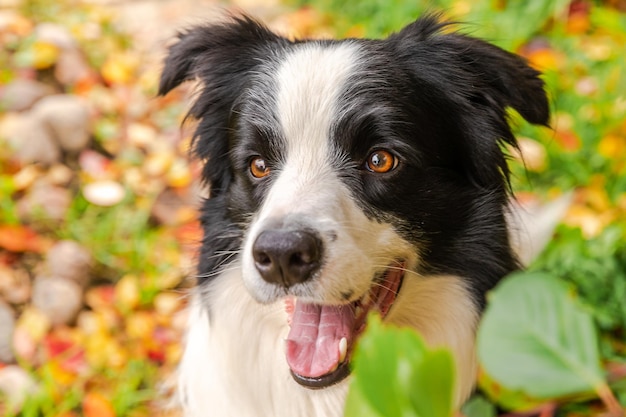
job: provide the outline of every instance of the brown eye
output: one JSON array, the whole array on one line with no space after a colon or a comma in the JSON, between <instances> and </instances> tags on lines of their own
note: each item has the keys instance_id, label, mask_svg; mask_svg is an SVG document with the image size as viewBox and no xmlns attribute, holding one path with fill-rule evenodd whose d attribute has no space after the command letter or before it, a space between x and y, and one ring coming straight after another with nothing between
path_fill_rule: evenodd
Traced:
<instances>
[{"instance_id":1,"label":"brown eye","mask_svg":"<svg viewBox=\"0 0 626 417\"><path fill-rule=\"evenodd\" d=\"M392 170L397 166L398 162L397 158L390 152L385 150L376 150L369 155L366 161L365 167L368 170L375 173L386 173Z\"/></svg>"},{"instance_id":2,"label":"brown eye","mask_svg":"<svg viewBox=\"0 0 626 417\"><path fill-rule=\"evenodd\" d=\"M250 162L250 171L252 175L256 178L262 178L266 176L270 173L270 169L266 165L265 160L260 157L254 157Z\"/></svg>"}]
</instances>

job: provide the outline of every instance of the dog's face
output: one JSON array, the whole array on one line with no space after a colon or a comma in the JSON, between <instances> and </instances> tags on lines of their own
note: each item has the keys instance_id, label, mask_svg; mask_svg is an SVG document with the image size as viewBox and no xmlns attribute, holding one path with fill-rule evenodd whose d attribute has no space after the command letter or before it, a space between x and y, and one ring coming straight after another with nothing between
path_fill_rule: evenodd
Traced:
<instances>
[{"instance_id":1,"label":"dog's face","mask_svg":"<svg viewBox=\"0 0 626 417\"><path fill-rule=\"evenodd\" d=\"M347 363L355 337L362 330L366 313L377 309L384 317L402 294L403 280L419 279L419 274L450 274L464 277L479 306L485 291L517 265L508 244L503 212L507 199L508 172L500 142L515 143L506 119L506 107L513 107L530 122L546 124L548 109L542 81L522 59L478 40L452 33L440 34L442 26L432 18L422 19L384 40L291 41L273 34L245 17L231 23L197 28L181 36L167 58L160 89L162 95L186 79L199 78L204 87L189 113L200 121L195 138L195 153L205 161L204 178L211 183L211 199L206 202L204 217L205 237L199 273L208 274L236 259L241 264L243 280L252 297L262 304L288 299L292 325L287 341L287 361L298 383L316 387L330 385L347 375Z\"/></svg>"}]
</instances>

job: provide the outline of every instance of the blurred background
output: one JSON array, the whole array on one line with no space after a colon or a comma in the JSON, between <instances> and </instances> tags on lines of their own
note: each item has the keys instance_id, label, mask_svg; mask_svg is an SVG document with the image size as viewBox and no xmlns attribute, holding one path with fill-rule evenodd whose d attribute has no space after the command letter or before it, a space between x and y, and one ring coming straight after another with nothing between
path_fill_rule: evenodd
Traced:
<instances>
[{"instance_id":1,"label":"blurred background","mask_svg":"<svg viewBox=\"0 0 626 417\"><path fill-rule=\"evenodd\" d=\"M89 417L179 415L166 406L171 396L171 376L181 353L180 342L185 321L186 290L192 285L196 248L201 235L196 218L196 206L205 192L197 181L198 163L187 158L192 126L180 127L193 86L186 85L165 97L155 97L164 50L178 29L209 19L218 19L227 11L246 11L288 37L380 37L397 30L427 10L442 10L448 18L464 22L460 29L522 55L545 74L553 112L551 129L530 127L512 113L525 162L513 151L514 188L521 203L532 205L572 192L572 203L545 252L530 269L546 271L571 284L591 315L598 334L601 362L616 399L626 405L626 0L356 0L239 0L231 2L212 0L0 0L0 416L38 416ZM600 412L595 400L587 398L562 407L562 415L593 415ZM499 401L497 391L490 400Z\"/></svg>"}]
</instances>

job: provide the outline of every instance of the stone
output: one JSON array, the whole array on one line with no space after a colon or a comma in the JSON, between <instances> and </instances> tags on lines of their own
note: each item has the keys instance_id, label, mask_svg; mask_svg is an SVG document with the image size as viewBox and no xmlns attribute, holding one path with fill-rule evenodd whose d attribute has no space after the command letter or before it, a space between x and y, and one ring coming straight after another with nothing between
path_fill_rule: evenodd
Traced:
<instances>
[{"instance_id":1,"label":"stone","mask_svg":"<svg viewBox=\"0 0 626 417\"><path fill-rule=\"evenodd\" d=\"M23 164L36 162L49 165L59 162L61 159L61 152L59 147L49 130L41 121L30 112L12 113L4 117L0 123L0 137L6 138L10 147L13 149L15 158Z\"/></svg>"},{"instance_id":2,"label":"stone","mask_svg":"<svg viewBox=\"0 0 626 417\"><path fill-rule=\"evenodd\" d=\"M0 363L12 363L15 359L12 345L13 335L15 328L15 313L11 307L0 299Z\"/></svg>"},{"instance_id":3,"label":"stone","mask_svg":"<svg viewBox=\"0 0 626 417\"><path fill-rule=\"evenodd\" d=\"M101 180L85 185L82 190L85 199L91 203L99 206L108 207L115 205L121 202L126 195L126 191L120 183L110 180Z\"/></svg>"},{"instance_id":4,"label":"stone","mask_svg":"<svg viewBox=\"0 0 626 417\"><path fill-rule=\"evenodd\" d=\"M44 181L37 181L31 188L27 194L18 201L17 206L18 216L24 221L35 220L42 217L51 220L60 221L64 220L72 201L72 196L70 191L61 187L52 185Z\"/></svg>"},{"instance_id":5,"label":"stone","mask_svg":"<svg viewBox=\"0 0 626 417\"><path fill-rule=\"evenodd\" d=\"M31 292L31 282L30 277L27 271L21 268L15 269L5 266L0 265L0 297L10 304L17 305L25 304L30 300Z\"/></svg>"},{"instance_id":6,"label":"stone","mask_svg":"<svg viewBox=\"0 0 626 417\"><path fill-rule=\"evenodd\" d=\"M32 107L34 103L41 99L41 98L54 92L52 88L40 82L29 79L16 79L0 89L0 108L8 112L14 111L19 112L24 111Z\"/></svg>"},{"instance_id":7,"label":"stone","mask_svg":"<svg viewBox=\"0 0 626 417\"><path fill-rule=\"evenodd\" d=\"M32 303L34 307L45 315L53 325L69 324L75 319L83 304L83 292L81 286L74 281L59 277L49 276L38 276L35 280L33 287Z\"/></svg>"},{"instance_id":8,"label":"stone","mask_svg":"<svg viewBox=\"0 0 626 417\"><path fill-rule=\"evenodd\" d=\"M14 411L18 411L28 396L32 395L37 391L37 387L36 383L30 375L23 369L15 364L0 368L0 391L7 400L7 406Z\"/></svg>"},{"instance_id":9,"label":"stone","mask_svg":"<svg viewBox=\"0 0 626 417\"><path fill-rule=\"evenodd\" d=\"M32 111L41 123L48 128L49 132L56 142L63 150L71 152L77 152L87 147L89 143L91 130L90 125L90 114L89 107L84 100L76 96L62 94L48 96L37 102Z\"/></svg>"},{"instance_id":10,"label":"stone","mask_svg":"<svg viewBox=\"0 0 626 417\"><path fill-rule=\"evenodd\" d=\"M36 26L35 31L35 36L38 41L52 44L62 49L68 49L77 47L76 41L68 29L58 24L50 23L41 23Z\"/></svg>"},{"instance_id":11,"label":"stone","mask_svg":"<svg viewBox=\"0 0 626 417\"><path fill-rule=\"evenodd\" d=\"M94 76L85 57L81 51L77 49L62 50L57 60L54 71L55 77L61 84L68 86L74 85L83 80L86 80L93 76Z\"/></svg>"},{"instance_id":12,"label":"stone","mask_svg":"<svg viewBox=\"0 0 626 417\"><path fill-rule=\"evenodd\" d=\"M47 254L46 262L48 271L51 276L59 277L73 281L83 288L89 283L91 267L92 267L92 258L90 252L85 248L76 242L69 240L64 240L58 242L51 247Z\"/></svg>"}]
</instances>

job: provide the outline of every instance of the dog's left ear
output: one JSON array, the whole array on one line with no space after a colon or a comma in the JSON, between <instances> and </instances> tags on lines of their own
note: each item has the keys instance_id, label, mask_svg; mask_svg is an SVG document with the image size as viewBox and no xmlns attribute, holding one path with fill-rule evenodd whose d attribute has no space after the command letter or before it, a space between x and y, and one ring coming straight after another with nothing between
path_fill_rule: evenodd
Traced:
<instances>
[{"instance_id":1,"label":"dog's left ear","mask_svg":"<svg viewBox=\"0 0 626 417\"><path fill-rule=\"evenodd\" d=\"M403 61L410 63L411 68L418 73L420 78L425 80L455 103L463 125L464 137L461 150L470 156L471 166L467 167L473 178L482 186L490 187L501 182L503 174L508 181L508 168L498 143L502 141L516 147L516 141L509 126L506 109L511 107L530 123L548 126L549 119L549 104L539 72L529 66L525 59L484 41L451 31L445 31L451 25L441 22L439 16L426 16L409 25L389 38Z\"/></svg>"}]
</instances>

